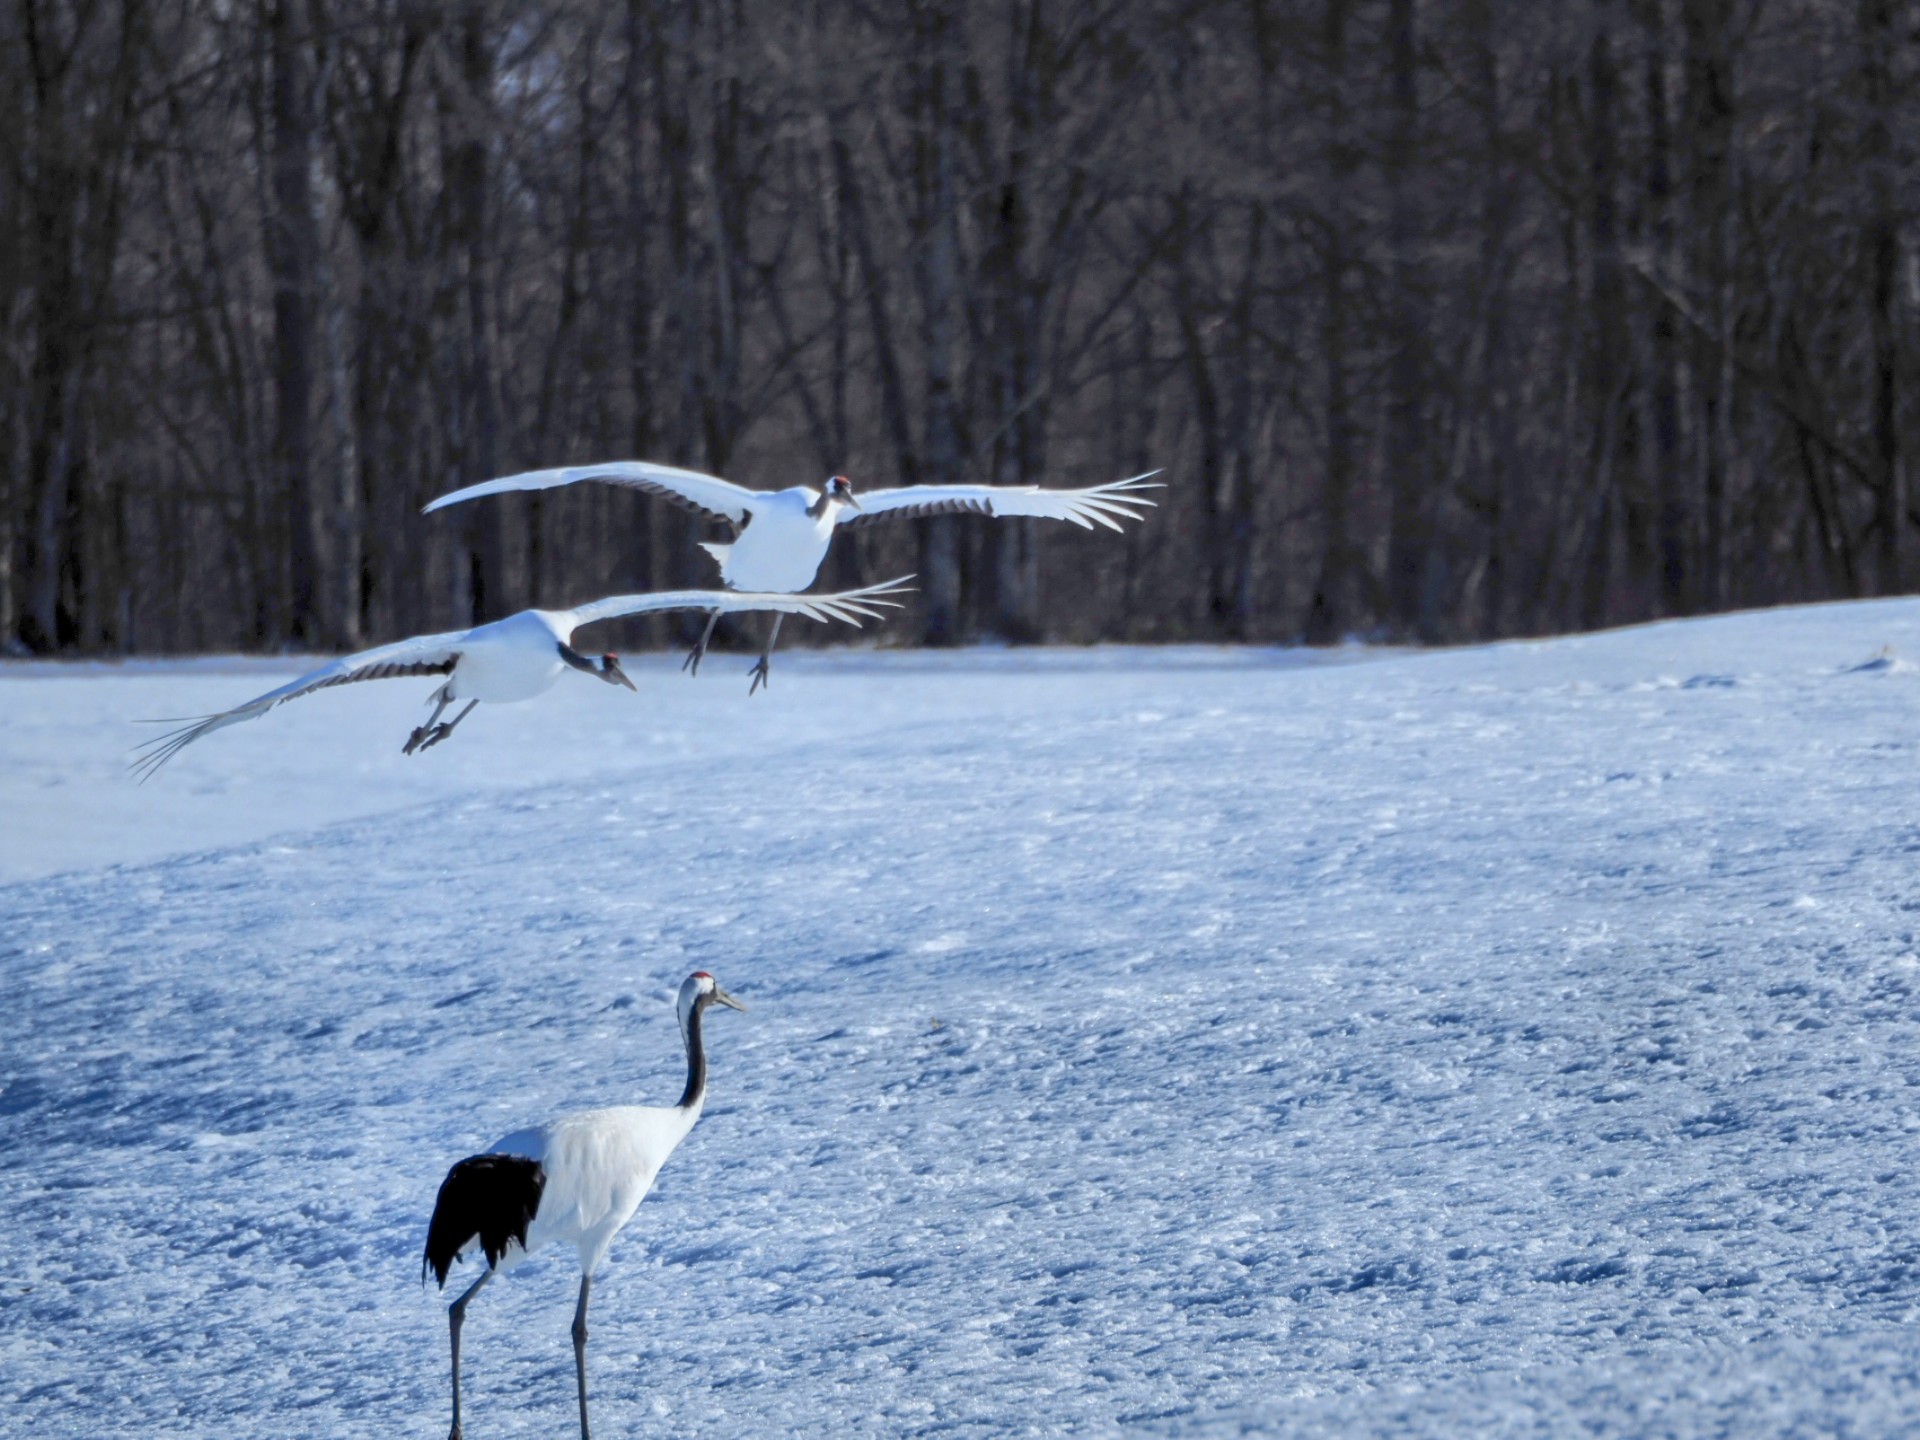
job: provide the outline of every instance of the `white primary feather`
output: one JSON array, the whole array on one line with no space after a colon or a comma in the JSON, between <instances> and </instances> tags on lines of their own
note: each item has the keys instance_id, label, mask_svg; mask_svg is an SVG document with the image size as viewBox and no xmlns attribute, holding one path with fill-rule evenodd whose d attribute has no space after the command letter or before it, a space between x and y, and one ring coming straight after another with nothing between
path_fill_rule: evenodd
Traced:
<instances>
[{"instance_id":1,"label":"white primary feather","mask_svg":"<svg viewBox=\"0 0 1920 1440\"><path fill-rule=\"evenodd\" d=\"M922 515L975 512L1000 518L1022 517L1064 520L1090 530L1097 524L1118 532L1121 520L1142 519L1139 507L1152 507L1157 503L1138 492L1164 487L1151 481L1157 470L1126 479L1081 489L1048 489L1037 486L923 485L859 493L859 509L842 509L838 517L840 525L860 525L902 514Z\"/></svg>"},{"instance_id":2,"label":"white primary feather","mask_svg":"<svg viewBox=\"0 0 1920 1440\"><path fill-rule=\"evenodd\" d=\"M900 601L893 597L910 592L911 574L855 590L818 595L736 591L688 591L611 597L574 608L570 613L579 627L599 620L662 609L687 608L733 613L762 610L801 615L820 622L836 620L858 627L864 619L884 619L884 609L899 609Z\"/></svg>"},{"instance_id":3,"label":"white primary feather","mask_svg":"<svg viewBox=\"0 0 1920 1440\"><path fill-rule=\"evenodd\" d=\"M506 493L544 490L586 481L600 481L640 489L736 524L744 522L760 497L759 493L707 474L649 462L623 461L531 471L477 483L436 498L423 508L423 514L476 498Z\"/></svg>"}]
</instances>

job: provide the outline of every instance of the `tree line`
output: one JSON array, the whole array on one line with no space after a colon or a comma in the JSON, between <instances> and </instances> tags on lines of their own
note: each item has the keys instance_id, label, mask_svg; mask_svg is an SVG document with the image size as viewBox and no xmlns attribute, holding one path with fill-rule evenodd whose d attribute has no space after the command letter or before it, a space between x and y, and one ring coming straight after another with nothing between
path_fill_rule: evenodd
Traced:
<instances>
[{"instance_id":1,"label":"tree line","mask_svg":"<svg viewBox=\"0 0 1920 1440\"><path fill-rule=\"evenodd\" d=\"M857 483L1089 484L1164 466L1162 508L1125 536L954 516L846 537L822 577L833 586L916 570L922 587L905 633L924 640L1452 640L1554 631L1775 602L1896 592L1914 585L1914 94L1920 12L1899 0L658 0L4 0L0 48L0 645L20 653L348 647L616 591L709 583L698 521L602 485L417 513L445 489L521 469L610 458L655 458L770 489L845 472Z\"/></svg>"}]
</instances>

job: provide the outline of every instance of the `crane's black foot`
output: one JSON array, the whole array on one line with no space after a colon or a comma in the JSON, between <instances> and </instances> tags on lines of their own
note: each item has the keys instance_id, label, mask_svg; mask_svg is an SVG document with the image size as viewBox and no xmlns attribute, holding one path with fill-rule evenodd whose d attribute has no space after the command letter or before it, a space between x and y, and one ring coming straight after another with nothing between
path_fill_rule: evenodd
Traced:
<instances>
[{"instance_id":1,"label":"crane's black foot","mask_svg":"<svg viewBox=\"0 0 1920 1440\"><path fill-rule=\"evenodd\" d=\"M431 748L450 736L454 728L454 723L443 722L433 726L419 749L423 750Z\"/></svg>"},{"instance_id":2,"label":"crane's black foot","mask_svg":"<svg viewBox=\"0 0 1920 1440\"><path fill-rule=\"evenodd\" d=\"M763 655L750 670L750 696L763 686L769 688L770 656Z\"/></svg>"},{"instance_id":3,"label":"crane's black foot","mask_svg":"<svg viewBox=\"0 0 1920 1440\"><path fill-rule=\"evenodd\" d=\"M430 748L444 739L452 732L453 725L442 722L434 725L418 727L411 734L403 749L403 754L407 755Z\"/></svg>"},{"instance_id":4,"label":"crane's black foot","mask_svg":"<svg viewBox=\"0 0 1920 1440\"><path fill-rule=\"evenodd\" d=\"M697 677L699 666L706 652L706 642L704 638L693 646L683 662L682 671Z\"/></svg>"}]
</instances>

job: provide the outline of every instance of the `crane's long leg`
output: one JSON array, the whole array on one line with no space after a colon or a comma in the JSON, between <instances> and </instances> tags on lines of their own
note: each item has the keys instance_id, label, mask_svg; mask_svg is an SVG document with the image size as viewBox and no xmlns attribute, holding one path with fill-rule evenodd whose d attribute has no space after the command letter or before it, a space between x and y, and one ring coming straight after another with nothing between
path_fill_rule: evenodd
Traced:
<instances>
[{"instance_id":1,"label":"crane's long leg","mask_svg":"<svg viewBox=\"0 0 1920 1440\"><path fill-rule=\"evenodd\" d=\"M425 732L425 739L419 743L418 748L423 751L434 746L450 736L454 729L479 703L477 699L472 701L451 721L433 726ZM412 753L416 742L420 740L423 731L416 731L414 737L405 749L404 753Z\"/></svg>"},{"instance_id":2,"label":"crane's long leg","mask_svg":"<svg viewBox=\"0 0 1920 1440\"><path fill-rule=\"evenodd\" d=\"M769 685L770 660L784 617L784 613L776 612L766 645L759 660L751 671L750 696L763 685Z\"/></svg>"},{"instance_id":3,"label":"crane's long leg","mask_svg":"<svg viewBox=\"0 0 1920 1440\"><path fill-rule=\"evenodd\" d=\"M436 727L436 723L440 716L451 702L451 697L447 692L447 688L444 684L435 694L436 709L424 724L413 731L403 748L403 754L409 755L413 753Z\"/></svg>"},{"instance_id":4,"label":"crane's long leg","mask_svg":"<svg viewBox=\"0 0 1920 1440\"><path fill-rule=\"evenodd\" d=\"M707 623L700 638L683 662L683 671L690 671L692 675L697 676L699 665L706 652L708 643L721 613L716 610L710 613Z\"/></svg>"},{"instance_id":5,"label":"crane's long leg","mask_svg":"<svg viewBox=\"0 0 1920 1440\"><path fill-rule=\"evenodd\" d=\"M449 1307L449 1320L452 1372L453 1417L449 1440L463 1440L460 1413L460 1338L466 1306L493 1275L493 1270L489 1269Z\"/></svg>"},{"instance_id":6,"label":"crane's long leg","mask_svg":"<svg viewBox=\"0 0 1920 1440\"><path fill-rule=\"evenodd\" d=\"M575 1351L581 1440L590 1440L587 1393L586 1364L586 1346L588 1334L586 1318L591 1283L590 1276L583 1274L572 1332Z\"/></svg>"}]
</instances>

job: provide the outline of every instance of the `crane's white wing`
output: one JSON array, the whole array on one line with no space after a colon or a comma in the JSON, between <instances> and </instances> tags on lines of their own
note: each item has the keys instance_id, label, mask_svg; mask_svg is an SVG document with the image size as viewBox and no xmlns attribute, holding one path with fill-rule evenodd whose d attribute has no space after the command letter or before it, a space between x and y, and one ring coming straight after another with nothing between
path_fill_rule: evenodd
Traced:
<instances>
[{"instance_id":1,"label":"crane's white wing","mask_svg":"<svg viewBox=\"0 0 1920 1440\"><path fill-rule=\"evenodd\" d=\"M143 783L186 745L220 728L259 717L287 701L323 688L363 681L421 675L450 673L458 659L459 648L469 632L451 632L412 638L343 657L234 708L201 718L137 747L142 753L131 768Z\"/></svg>"},{"instance_id":2,"label":"crane's white wing","mask_svg":"<svg viewBox=\"0 0 1920 1440\"><path fill-rule=\"evenodd\" d=\"M574 608L571 612L576 627L619 616L680 609L728 613L765 610L802 615L820 622L836 620L859 627L863 620L884 618L884 609L900 608L900 601L894 597L909 591L910 575L851 591L817 595L716 591L678 591L608 597Z\"/></svg>"},{"instance_id":3,"label":"crane's white wing","mask_svg":"<svg viewBox=\"0 0 1920 1440\"><path fill-rule=\"evenodd\" d=\"M1150 507L1157 503L1137 492L1164 486L1149 481L1158 471L1085 489L1050 490L1035 486L925 485L858 493L858 509L841 510L838 523L843 526L858 526L888 519L955 513L972 513L1000 517L1029 517L1065 520L1090 530L1096 523L1119 532L1119 521L1143 518L1139 507Z\"/></svg>"},{"instance_id":4,"label":"crane's white wing","mask_svg":"<svg viewBox=\"0 0 1920 1440\"><path fill-rule=\"evenodd\" d=\"M531 471L478 483L442 496L425 505L423 513L472 499L509 492L544 490L586 481L599 481L629 486L714 518L742 524L762 494L710 475L648 462L619 461L600 464Z\"/></svg>"}]
</instances>

